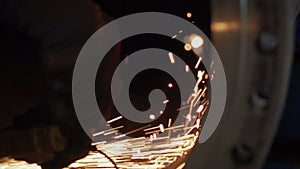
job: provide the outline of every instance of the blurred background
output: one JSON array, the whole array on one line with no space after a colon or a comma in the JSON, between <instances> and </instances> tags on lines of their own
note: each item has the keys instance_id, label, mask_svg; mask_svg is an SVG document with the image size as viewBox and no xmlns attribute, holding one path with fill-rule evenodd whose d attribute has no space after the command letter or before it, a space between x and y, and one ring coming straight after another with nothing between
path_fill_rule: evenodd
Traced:
<instances>
[{"instance_id":1,"label":"blurred background","mask_svg":"<svg viewBox=\"0 0 300 169\"><path fill-rule=\"evenodd\" d=\"M223 63L227 79L228 91L227 101L224 116L216 132L206 143L196 146L186 161L186 168L227 169L239 168L286 169L300 169L300 111L298 107L300 100L300 20L298 12L300 2L292 0L288 1L272 0L256 1L238 0L171 0L157 1L119 0L113 1L97 0L93 1L99 9L94 9L94 5L81 5L80 0L70 1L39 2L32 0L25 2L14 0L10 3L0 1L1 8L0 31L0 49L1 54L0 61L1 90L0 101L0 140L0 157L11 156L31 162L42 161L42 163L53 162L43 168L55 168L52 163L58 163L65 160L60 166L66 165L85 156L87 152L81 150L92 148L86 145L78 151L69 151L69 157L76 153L76 157L68 158L68 154L59 156L53 155L46 156L39 159L22 157L37 155L26 151L30 151L29 144L33 144L31 138L27 140L23 138L24 134L13 133L15 128L20 128L36 134L35 130L30 127L39 128L42 132L49 133L57 130L48 126L59 117L64 125L66 121L73 121L72 117L60 115L53 117L45 104L49 99L49 88L55 88L51 81L56 72L44 64L44 53L60 53L59 55L71 55L74 45L76 53L92 33L100 26L112 19L139 12L160 12L169 13L186 19L200 28L210 39L215 46ZM176 47L176 45L158 43L159 38L152 36L147 36L148 40L141 44L142 36L125 42L121 45L119 55L122 60L130 52L144 47L157 46L167 48ZM67 130L55 135L55 144L50 149L60 150L66 148L64 136ZM83 33L72 39L63 36L73 24L77 26L69 36ZM59 16L64 16L69 22L55 21L55 8ZM85 11L100 10L103 14L98 18L90 18L94 13ZM4 148L9 146L19 149L26 147L20 156L14 148ZM45 134L41 141L49 140L49 135ZM7 142L6 137L15 138ZM95 23L100 18L101 24ZM14 151L11 154L5 151ZM59 109L63 111L58 102ZM60 60L65 58L59 56ZM51 57L46 59L51 61Z\"/></svg>"}]
</instances>

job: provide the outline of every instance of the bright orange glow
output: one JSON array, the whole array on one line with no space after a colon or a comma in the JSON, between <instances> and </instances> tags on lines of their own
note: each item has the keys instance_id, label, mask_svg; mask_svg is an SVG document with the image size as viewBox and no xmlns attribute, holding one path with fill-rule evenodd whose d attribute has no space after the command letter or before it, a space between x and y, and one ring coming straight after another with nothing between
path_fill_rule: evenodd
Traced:
<instances>
[{"instance_id":1,"label":"bright orange glow","mask_svg":"<svg viewBox=\"0 0 300 169\"><path fill-rule=\"evenodd\" d=\"M229 28L229 27L228 23L222 22L215 22L214 24L213 22L211 26L213 31L219 32L223 32L228 30Z\"/></svg>"},{"instance_id":2,"label":"bright orange glow","mask_svg":"<svg viewBox=\"0 0 300 169\"><path fill-rule=\"evenodd\" d=\"M188 18L191 18L192 17L192 13L190 12L188 12L187 15Z\"/></svg>"},{"instance_id":3,"label":"bright orange glow","mask_svg":"<svg viewBox=\"0 0 300 169\"><path fill-rule=\"evenodd\" d=\"M214 24L213 22L211 26L212 30L212 31L219 32L223 32L231 30L237 30L239 28L239 24L236 22L214 22Z\"/></svg>"}]
</instances>

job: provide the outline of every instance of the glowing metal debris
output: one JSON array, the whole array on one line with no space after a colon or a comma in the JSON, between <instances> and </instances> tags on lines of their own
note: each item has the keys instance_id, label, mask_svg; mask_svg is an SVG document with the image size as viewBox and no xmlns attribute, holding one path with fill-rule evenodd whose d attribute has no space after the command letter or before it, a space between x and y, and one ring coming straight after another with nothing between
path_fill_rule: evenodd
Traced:
<instances>
[{"instance_id":1,"label":"glowing metal debris","mask_svg":"<svg viewBox=\"0 0 300 169\"><path fill-rule=\"evenodd\" d=\"M189 73L189 66L187 64L185 69L187 73L188 71Z\"/></svg>"},{"instance_id":2,"label":"glowing metal debris","mask_svg":"<svg viewBox=\"0 0 300 169\"><path fill-rule=\"evenodd\" d=\"M175 63L175 59L174 58L173 53L169 52L168 55L171 63L174 64Z\"/></svg>"},{"instance_id":3,"label":"glowing metal debris","mask_svg":"<svg viewBox=\"0 0 300 169\"><path fill-rule=\"evenodd\" d=\"M118 120L119 120L123 118L122 116L119 116L115 118L108 121L106 122L109 124Z\"/></svg>"},{"instance_id":4,"label":"glowing metal debris","mask_svg":"<svg viewBox=\"0 0 300 169\"><path fill-rule=\"evenodd\" d=\"M188 18L191 18L192 17L192 13L190 12L189 12L186 14Z\"/></svg>"},{"instance_id":5,"label":"glowing metal debris","mask_svg":"<svg viewBox=\"0 0 300 169\"><path fill-rule=\"evenodd\" d=\"M93 168L115 168L115 164L118 168L131 169L142 169L146 168L153 169L161 169L167 167L180 158L184 157L194 146L199 138L202 118L207 109L210 101L205 97L207 92L207 86L201 87L200 83L209 79L209 75L204 70L198 70L197 74L198 79L191 94L183 103L184 106L177 108L177 111L181 111L185 112L185 119L184 124L177 124L172 126L173 119L169 118L167 125L162 124L162 123L156 126L147 125L130 131L126 133L117 132L125 127L123 125L94 133L93 136L98 138L107 137L111 138L111 140L101 140L92 144L98 151L92 151L85 157L71 164L66 168L80 168L84 169ZM10 166L10 168L21 168L40 169L39 165L33 165L9 159L4 165L0 165L0 169L4 166ZM134 138L129 138L125 136L135 133L140 131L145 132L145 136ZM106 122L110 124L122 119L122 116L118 116ZM192 46L188 42L185 46L186 51L191 50ZM202 60L200 56L195 67L197 69L198 69ZM171 63L176 63L172 58L173 54L168 53ZM157 117L153 114L149 114L149 118L154 120ZM176 168L179 169L184 167L186 163L183 163ZM163 101L164 104L168 103L170 100L168 99ZM186 66L186 73L190 70L187 64ZM169 83L167 87L173 87L173 83ZM104 152L107 156L100 153L99 152ZM162 110L158 113L163 114ZM212 79L214 74L210 75ZM213 68L213 61L211 66ZM188 50L186 48L188 44Z\"/></svg>"},{"instance_id":6,"label":"glowing metal debris","mask_svg":"<svg viewBox=\"0 0 300 169\"><path fill-rule=\"evenodd\" d=\"M190 51L192 48L193 47L189 44L187 42L184 46L184 48L186 51Z\"/></svg>"},{"instance_id":7,"label":"glowing metal debris","mask_svg":"<svg viewBox=\"0 0 300 169\"><path fill-rule=\"evenodd\" d=\"M199 57L197 62L195 66L195 69L199 69L198 68L202 60L202 57Z\"/></svg>"}]
</instances>

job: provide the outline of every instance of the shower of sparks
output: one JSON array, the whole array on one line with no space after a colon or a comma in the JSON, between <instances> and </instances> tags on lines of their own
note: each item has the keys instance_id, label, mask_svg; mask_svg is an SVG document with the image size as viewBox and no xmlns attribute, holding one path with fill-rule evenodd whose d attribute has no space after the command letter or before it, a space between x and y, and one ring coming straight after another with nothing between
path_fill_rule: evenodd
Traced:
<instances>
[{"instance_id":1,"label":"shower of sparks","mask_svg":"<svg viewBox=\"0 0 300 169\"><path fill-rule=\"evenodd\" d=\"M206 87L202 90L198 90L201 92L197 92L201 94L197 95L192 101L193 105L194 108L198 103L199 101L202 97L206 91L207 89L207 87Z\"/></svg>"},{"instance_id":2,"label":"shower of sparks","mask_svg":"<svg viewBox=\"0 0 300 169\"><path fill-rule=\"evenodd\" d=\"M175 63L175 59L174 58L173 53L169 52L168 55L171 63L174 64Z\"/></svg>"},{"instance_id":3,"label":"shower of sparks","mask_svg":"<svg viewBox=\"0 0 300 169\"><path fill-rule=\"evenodd\" d=\"M191 94L187 99L183 101L183 106L176 110L183 114L177 118L185 118L182 122L177 124L177 120L174 121L169 117L167 125L161 124L155 126L149 125L151 124L124 133L120 133L119 130L124 128L124 126L119 126L106 130L97 132L93 134L93 137L97 138L98 142L91 143L99 151L91 151L87 156L72 163L66 169L72 169L79 168L83 169L96 168L101 168L112 169L116 166L121 169L142 169L146 168L151 169L162 169L168 167L174 162L183 159L189 153L196 143L200 135L201 123L203 117L207 109L208 109L209 101L206 97L207 93L207 86L201 87L200 83L209 80L209 75L203 70L198 70L197 75L198 79ZM15 168L34 169L41 169L41 167L35 164L29 164L23 161L18 161L11 159L7 159L4 161L0 161L0 169L11 169ZM145 132L145 136L134 138L127 136L141 131ZM111 119L107 122L109 124L114 123L123 118L122 116L118 116L118 117ZM202 58L200 57L195 67L197 70L201 62ZM176 169L182 169L185 165L185 163L181 163ZM153 120L157 117L150 113L149 118ZM173 83L169 83L167 87L173 87ZM164 100L163 103L166 104L171 100ZM162 110L158 113L163 114ZM187 65L186 71L189 70ZM189 43L189 48L192 48ZM98 152L103 152L105 155ZM214 74L210 76L213 78Z\"/></svg>"},{"instance_id":4,"label":"shower of sparks","mask_svg":"<svg viewBox=\"0 0 300 169\"><path fill-rule=\"evenodd\" d=\"M164 168L185 155L185 152L189 152L196 142L199 135L198 131L197 133L193 134L183 135L175 138L165 137L160 137L155 133L150 136L150 138L140 137L142 138L134 138L122 140L107 144L98 144L96 148L104 152L117 164L118 168L123 168L130 169L128 168L142 169L146 168L153 169L159 169ZM88 156L75 162L71 164L68 168L114 168L110 161L100 154L96 152L90 152Z\"/></svg>"},{"instance_id":5,"label":"shower of sparks","mask_svg":"<svg viewBox=\"0 0 300 169\"><path fill-rule=\"evenodd\" d=\"M131 169L131 168L140 169L148 168L151 169L160 169L165 168L177 160L184 158L187 153L193 148L200 134L201 122L204 113L207 109L209 101L204 97L208 87L201 88L197 87L195 91L191 95L186 102L190 102L188 104L176 110L185 111L186 113L185 120L185 124L177 124L172 127L172 119L169 118L167 127L162 124L155 126L149 126L137 129L130 134L142 130L150 137L127 138L127 137L122 140L113 139L112 141L94 143L98 150L102 151L114 161L118 168ZM90 154L84 158L73 163L67 168L114 168L114 165L104 156L96 152L90 152ZM207 74L203 71L198 71L198 79L204 79ZM129 134L125 134L115 133L120 135L114 136L115 137L122 138ZM107 130L96 136L101 137L100 135L111 132L111 130ZM182 163L176 169L180 169L184 167L186 163ZM123 128L121 126L114 129L117 129ZM166 103L170 100L165 100L164 103ZM162 114L163 110L159 112ZM196 104L198 107L195 108Z\"/></svg>"}]
</instances>

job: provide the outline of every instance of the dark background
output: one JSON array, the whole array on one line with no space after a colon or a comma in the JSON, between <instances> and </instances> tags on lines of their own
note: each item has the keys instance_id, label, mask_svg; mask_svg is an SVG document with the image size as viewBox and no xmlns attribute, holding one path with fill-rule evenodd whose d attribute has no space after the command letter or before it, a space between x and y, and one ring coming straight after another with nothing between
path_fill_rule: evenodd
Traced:
<instances>
[{"instance_id":1,"label":"dark background","mask_svg":"<svg viewBox=\"0 0 300 169\"><path fill-rule=\"evenodd\" d=\"M0 75L1 79L0 88L1 92L0 99L0 111L1 115L0 120L0 129L11 125L11 119L27 111L45 100L47 92L42 69L40 65L40 57L37 50L39 45L30 39L25 33L21 31L0 23ZM300 167L300 129L299 125L300 113L299 105L300 101L300 27L300 21L299 17L295 25L296 29L295 36L295 56L290 83L289 92L283 112L280 126L265 166L266 169L295 169ZM169 13L185 18L187 12L192 12L193 16L189 21L195 21L195 24L210 38L210 4L208 0L201 1L193 0L184 0L176 1L172 0L154 1L148 1L134 0L128 1L122 0L118 1L102 0L96 0L104 11L115 18L138 12L155 11ZM122 48L125 51L131 51L135 49L129 45L127 49Z\"/></svg>"}]
</instances>

